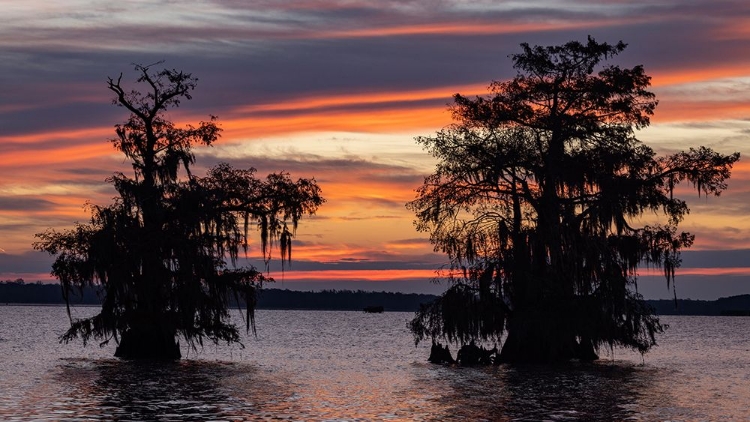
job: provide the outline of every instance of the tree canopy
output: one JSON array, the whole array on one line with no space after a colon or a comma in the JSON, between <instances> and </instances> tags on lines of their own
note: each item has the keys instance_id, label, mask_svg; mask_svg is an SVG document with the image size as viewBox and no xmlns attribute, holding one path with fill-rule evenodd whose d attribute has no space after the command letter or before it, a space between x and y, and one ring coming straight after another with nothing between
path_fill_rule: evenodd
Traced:
<instances>
[{"instance_id":1,"label":"tree canopy","mask_svg":"<svg viewBox=\"0 0 750 422\"><path fill-rule=\"evenodd\" d=\"M241 299L246 305L246 329L254 328L254 309L257 289L271 279L252 266L237 266L238 257L248 251L249 229L257 227L260 232L260 252L267 264L275 247L279 250L282 263L291 259L292 241L298 222L304 215L313 215L324 200L314 179L293 180L288 173L276 173L257 179L255 169L236 169L225 163L214 166L203 178L193 174L190 169L195 162L194 145L211 145L219 138L221 130L214 116L197 124L179 127L167 118L166 112L192 97L197 81L191 74L172 69L153 71L150 66L137 65L137 83L145 91L129 90L122 85L122 74L116 79L108 78L108 89L114 93L113 103L129 112L127 121L116 125L112 145L131 161L133 174L116 173L106 180L113 185L118 195L109 206L89 205L92 220L65 231L48 230L39 234L34 247L56 256L51 273L60 280L66 303L72 291L100 283L104 295L101 311L93 317L73 320L70 329L61 337L65 342L80 336L85 342L93 338L105 343L113 339L119 344L115 355L127 358L180 358L180 352L176 337L183 337L193 349L206 338L215 343L239 341L238 328L230 322L227 307L230 299Z\"/></svg>"},{"instance_id":2,"label":"tree canopy","mask_svg":"<svg viewBox=\"0 0 750 422\"><path fill-rule=\"evenodd\" d=\"M451 286L436 302L421 309L410 325L417 341L442 337L461 344L473 340L504 341L499 360L508 362L595 359L600 345L623 346L645 352L655 344L655 335L664 329L637 291L638 269L645 267L662 268L669 287L680 264L680 250L692 245L694 236L677 230L689 210L685 201L675 196L675 188L681 183L691 184L700 195L719 195L725 188L733 164L740 154L724 155L702 146L660 157L635 137L636 130L648 126L658 102L649 90L650 78L641 66L626 68L604 64L627 47L622 41L614 45L589 39L585 42L572 41L560 46L532 46L522 43L522 52L511 56L517 75L509 80L492 82L489 96L469 98L456 94L451 109L455 122L432 136L417 139L438 161L435 171L417 191L417 198L406 205L416 213L417 230L429 233L436 251L447 253L451 263L448 273Z\"/></svg>"}]
</instances>

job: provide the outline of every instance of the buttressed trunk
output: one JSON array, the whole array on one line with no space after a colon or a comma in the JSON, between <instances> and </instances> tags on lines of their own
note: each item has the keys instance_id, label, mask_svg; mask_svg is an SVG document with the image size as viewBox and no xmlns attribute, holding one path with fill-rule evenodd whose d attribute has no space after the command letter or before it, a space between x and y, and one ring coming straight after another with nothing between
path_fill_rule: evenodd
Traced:
<instances>
[{"instance_id":1,"label":"buttressed trunk","mask_svg":"<svg viewBox=\"0 0 750 422\"><path fill-rule=\"evenodd\" d=\"M553 305L516 309L513 315L509 317L507 324L508 336L500 352L499 361L503 363L543 363L558 362L576 359L583 361L597 360L598 356L595 351L592 342L586 338L581 338L571 331L571 322L563 311Z\"/></svg>"},{"instance_id":2,"label":"buttressed trunk","mask_svg":"<svg viewBox=\"0 0 750 422\"><path fill-rule=\"evenodd\" d=\"M114 356L125 359L156 359L173 360L181 358L181 354L179 344L176 340L176 329L161 316L154 313L141 313L131 320L129 328L124 331Z\"/></svg>"}]
</instances>

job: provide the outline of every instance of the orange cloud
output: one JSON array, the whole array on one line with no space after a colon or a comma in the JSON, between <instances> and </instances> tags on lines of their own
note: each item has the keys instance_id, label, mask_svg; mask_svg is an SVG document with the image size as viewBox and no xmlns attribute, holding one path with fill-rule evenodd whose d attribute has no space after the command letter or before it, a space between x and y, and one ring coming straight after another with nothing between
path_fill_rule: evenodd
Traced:
<instances>
[{"instance_id":1,"label":"orange cloud","mask_svg":"<svg viewBox=\"0 0 750 422\"><path fill-rule=\"evenodd\" d=\"M717 40L723 41L732 40L748 40L750 37L750 18L739 18L739 17L723 23L720 28L719 28L713 32L713 37Z\"/></svg>"},{"instance_id":2,"label":"orange cloud","mask_svg":"<svg viewBox=\"0 0 750 422\"><path fill-rule=\"evenodd\" d=\"M366 261L372 258L373 254L377 249L377 245L370 245L369 247L353 244L344 244L332 242L333 243L324 243L312 244L306 243L298 246L293 244L293 260L303 260L315 262L332 263L352 261ZM386 253L381 250L381 254ZM294 261L291 265L294 266Z\"/></svg>"},{"instance_id":3,"label":"orange cloud","mask_svg":"<svg viewBox=\"0 0 750 422\"><path fill-rule=\"evenodd\" d=\"M332 263L346 259L355 260L364 260L368 259L370 250L360 246L354 245L330 244L316 244L312 245L307 244L293 247L293 260L303 260ZM292 261L292 266L295 264Z\"/></svg>"},{"instance_id":4,"label":"orange cloud","mask_svg":"<svg viewBox=\"0 0 750 422\"><path fill-rule=\"evenodd\" d=\"M740 60L729 65L718 65L711 63L704 67L697 68L660 70L649 72L652 78L652 86L657 87L662 87L674 85L703 82L720 79L724 79L750 76L750 61L744 61Z\"/></svg>"},{"instance_id":5,"label":"orange cloud","mask_svg":"<svg viewBox=\"0 0 750 422\"><path fill-rule=\"evenodd\" d=\"M88 160L115 153L109 143L100 141L88 143L82 143L71 145L66 145L62 139L59 145L48 149L34 150L19 150L6 152L2 154L2 160L0 163L0 167L6 168L21 167L26 168L30 167L40 169L38 166L47 166L56 164L76 162L82 163ZM38 135L34 135L30 137L35 137Z\"/></svg>"},{"instance_id":6,"label":"orange cloud","mask_svg":"<svg viewBox=\"0 0 750 422\"><path fill-rule=\"evenodd\" d=\"M333 181L330 173L325 175L326 179L331 178L324 183L325 195L329 202L334 202L340 200L354 200L358 202L362 202L367 206L371 206L371 202L386 204L398 203L400 208L407 202L414 199L415 195L413 189L419 186L415 184L404 185L396 182L392 183L369 181L364 181L356 183L356 188L353 190L352 179L347 180Z\"/></svg>"},{"instance_id":7,"label":"orange cloud","mask_svg":"<svg viewBox=\"0 0 750 422\"><path fill-rule=\"evenodd\" d=\"M453 94L458 93L468 96L488 94L487 86L491 81L484 84L457 85L407 91L397 91L304 97L276 103L271 103L238 108L232 113L238 116L224 121L227 137L259 137L291 133L336 131L374 133L394 133L421 130L437 130L451 123L452 119L446 108ZM654 117L654 122L693 121L744 118L750 115L750 103L738 101L709 101L698 99L688 101L661 96L662 101ZM750 75L750 63L724 67L658 72L653 75L653 87L657 87L703 82L720 79L741 77ZM442 100L446 103L438 105L420 105L419 102ZM375 110L367 108L377 106Z\"/></svg>"},{"instance_id":8,"label":"orange cloud","mask_svg":"<svg viewBox=\"0 0 750 422\"><path fill-rule=\"evenodd\" d=\"M744 119L750 117L750 103L744 102L720 101L703 101L699 99L695 101L662 101L659 106L653 118L655 122L665 123L672 122L682 122L705 121L717 120Z\"/></svg>"},{"instance_id":9,"label":"orange cloud","mask_svg":"<svg viewBox=\"0 0 750 422\"><path fill-rule=\"evenodd\" d=\"M449 101L454 93L461 93L465 95L479 95L487 92L490 81L485 84L477 84L403 91L371 92L352 94L304 97L278 103L256 105L240 108L236 111L243 112L278 111L301 110L310 110L335 107L393 103L443 99Z\"/></svg>"},{"instance_id":10,"label":"orange cloud","mask_svg":"<svg viewBox=\"0 0 750 422\"><path fill-rule=\"evenodd\" d=\"M720 250L725 249L728 247L739 249L750 249L750 239L744 236L740 236L732 237L734 236L711 237L702 233L696 235L695 243L690 250L696 251L707 250ZM679 273L683 273L681 269Z\"/></svg>"},{"instance_id":11,"label":"orange cloud","mask_svg":"<svg viewBox=\"0 0 750 422\"><path fill-rule=\"evenodd\" d=\"M487 95L487 84L467 84L405 91L393 91L301 97L275 103L241 107L229 112L229 118L220 120L225 132L221 143L234 142L274 135L314 132L394 133L422 131L428 135L452 122L450 114L440 101L450 102L452 93L460 92L464 95ZM330 220L313 222L316 235L323 235L330 244L295 247L294 258L322 262L335 262L346 259L365 260L372 257L373 251L394 256L403 252L431 251L431 245L388 242L386 236L416 235L411 224L413 215L402 207L404 203L414 198L414 189L420 184L408 180L409 174L388 178L393 169L358 171L332 168L317 176L329 201L320 212ZM118 154L106 140L113 135L112 127L98 127L57 132L40 132L22 136L4 137L7 141L39 148L38 143L60 140L47 149L7 152L1 156L0 169L14 172L16 180L30 185L53 182L60 176L54 172L64 164L77 163L82 166L94 159ZM736 118L750 116L750 104L728 101L677 101L662 101L655 117L656 122L683 121ZM21 211L7 211L5 215L17 218L29 217L36 219L68 218L72 221L86 219L81 205L87 200L97 203L107 203L110 196L97 192L85 191L80 188L67 193L44 196L55 205L48 209ZM748 67L733 66L721 68L701 69L656 73L653 80L656 87L698 82L746 75ZM413 273L391 273L379 271L349 273L339 271L334 273L316 272L320 277L362 277L372 279L409 278ZM727 238L715 239L698 235L696 249L726 248ZM750 179L750 164L742 161L735 168L735 180ZM388 207L393 210L394 224L386 224L375 214ZM432 25L414 29L412 33L446 30L449 26ZM366 220L360 223L342 224L355 215ZM731 240L733 246L748 243L739 238ZM91 180L85 175L69 175L77 180ZM371 242L367 247L352 244L360 240ZM194 116L184 115L184 121L195 121ZM405 27L393 33L412 31ZM433 277L431 270L421 276Z\"/></svg>"},{"instance_id":12,"label":"orange cloud","mask_svg":"<svg viewBox=\"0 0 750 422\"><path fill-rule=\"evenodd\" d=\"M414 238L405 240L387 242L386 245L389 249L409 251L417 251L421 252L425 250L433 251L433 247L428 238Z\"/></svg>"},{"instance_id":13,"label":"orange cloud","mask_svg":"<svg viewBox=\"0 0 750 422\"><path fill-rule=\"evenodd\" d=\"M482 35L530 33L549 31L620 26L647 22L656 20L655 17L642 16L633 18L616 18L584 21L565 21L559 20L516 22L495 22L491 23L469 22L448 22L429 24L419 24L375 27L359 29L351 29L314 32L310 34L310 38L361 38L424 35L449 35L453 36L474 35Z\"/></svg>"},{"instance_id":14,"label":"orange cloud","mask_svg":"<svg viewBox=\"0 0 750 422\"><path fill-rule=\"evenodd\" d=\"M256 138L277 135L308 132L331 132L392 133L411 131L417 129L428 129L440 128L450 123L450 116L445 110L445 106L437 107L406 107L402 106L383 110L320 111L288 116L252 116L223 120L222 126L225 130L225 138Z\"/></svg>"},{"instance_id":15,"label":"orange cloud","mask_svg":"<svg viewBox=\"0 0 750 422\"><path fill-rule=\"evenodd\" d=\"M32 282L41 281L47 283L57 283L58 280L48 273L38 273L4 272L2 275L2 280L14 280L20 278L27 282Z\"/></svg>"},{"instance_id":16,"label":"orange cloud","mask_svg":"<svg viewBox=\"0 0 750 422\"><path fill-rule=\"evenodd\" d=\"M315 280L330 281L387 281L417 279L430 279L435 277L435 271L431 270L410 269L404 270L331 270L309 271L287 271L282 274L274 274L276 281L311 281Z\"/></svg>"},{"instance_id":17,"label":"orange cloud","mask_svg":"<svg viewBox=\"0 0 750 422\"><path fill-rule=\"evenodd\" d=\"M104 127L96 126L94 127L69 130L32 132L28 134L11 136L3 136L3 141L26 144L30 144L52 140L56 140L63 142L67 140L76 141L83 139L97 139L104 141L114 136L114 131L113 127Z\"/></svg>"}]
</instances>

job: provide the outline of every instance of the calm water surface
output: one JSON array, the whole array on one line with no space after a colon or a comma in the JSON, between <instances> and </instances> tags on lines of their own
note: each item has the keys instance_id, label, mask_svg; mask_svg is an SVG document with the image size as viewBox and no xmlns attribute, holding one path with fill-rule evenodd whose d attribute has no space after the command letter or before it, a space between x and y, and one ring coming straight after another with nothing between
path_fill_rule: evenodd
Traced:
<instances>
[{"instance_id":1,"label":"calm water surface","mask_svg":"<svg viewBox=\"0 0 750 422\"><path fill-rule=\"evenodd\" d=\"M258 311L258 337L246 336L244 346L207 346L197 352L182 349L187 358L175 363L145 363L123 362L113 358L114 345L58 344L57 338L69 324L63 307L0 306L0 420L166 420L521 420L628 420L639 421L750 420L750 317L664 317L670 328L660 339L660 346L645 356L620 350L605 352L600 363L551 366L505 366L486 368L465 368L427 364L428 346L415 347L406 326L410 313L365 314L358 312L298 311ZM79 315L92 314L96 308L73 309Z\"/></svg>"}]
</instances>

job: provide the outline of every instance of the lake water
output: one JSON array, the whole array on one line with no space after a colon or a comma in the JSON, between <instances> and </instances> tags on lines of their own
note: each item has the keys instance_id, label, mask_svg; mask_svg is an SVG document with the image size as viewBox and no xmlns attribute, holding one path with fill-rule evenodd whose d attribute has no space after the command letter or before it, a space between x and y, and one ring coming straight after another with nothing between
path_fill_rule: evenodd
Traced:
<instances>
[{"instance_id":1,"label":"lake water","mask_svg":"<svg viewBox=\"0 0 750 422\"><path fill-rule=\"evenodd\" d=\"M129 363L112 358L114 345L59 344L56 339L68 325L64 307L0 306L0 421L35 420L75 421L92 420L230 420L484 420L683 421L750 420L750 317L663 317L671 328L659 338L660 345L642 359L639 354L618 350L602 353L603 359L594 364L535 365L470 368L427 364L428 345L415 347L406 326L410 313L367 314L359 312L319 311L258 311L258 337L246 336L243 347L208 345L197 353L183 349L184 360L174 363ZM96 308L76 308L73 312L83 316L95 312Z\"/></svg>"}]
</instances>

